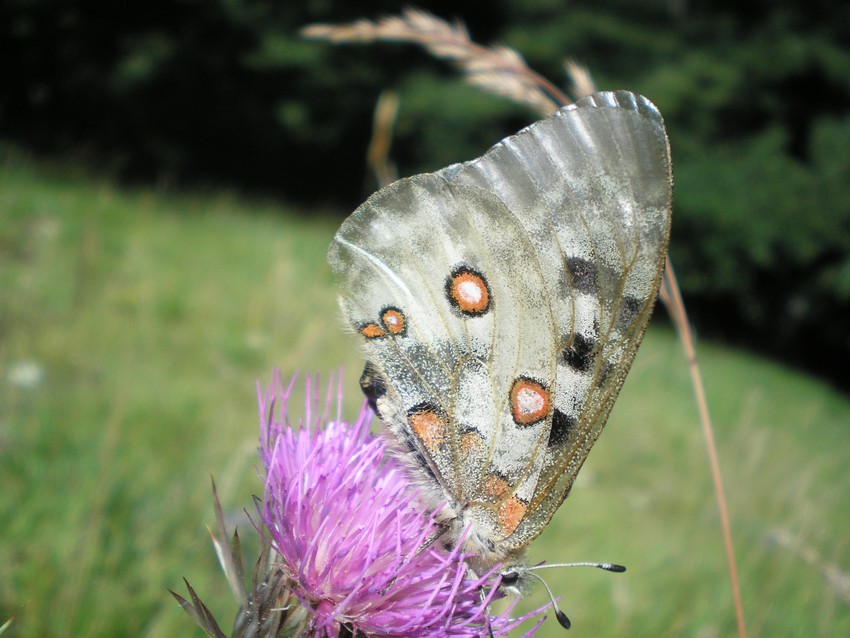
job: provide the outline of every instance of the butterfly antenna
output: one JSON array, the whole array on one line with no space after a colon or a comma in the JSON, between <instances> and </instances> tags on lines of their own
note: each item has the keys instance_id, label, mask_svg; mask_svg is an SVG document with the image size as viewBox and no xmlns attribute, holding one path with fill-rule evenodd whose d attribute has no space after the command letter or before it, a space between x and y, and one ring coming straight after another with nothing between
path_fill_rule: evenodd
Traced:
<instances>
[{"instance_id":1,"label":"butterfly antenna","mask_svg":"<svg viewBox=\"0 0 850 638\"><path fill-rule=\"evenodd\" d=\"M540 576L534 573L534 570L561 567L590 567L597 568L616 573L621 573L626 571L626 567L618 564L610 563L586 562L575 562L573 563L543 564L525 568L525 572L530 576L535 578L540 581L546 590L549 596L559 624L566 629L570 628L571 622L564 612L558 606L556 600L550 588L544 579Z\"/></svg>"},{"instance_id":2,"label":"butterfly antenna","mask_svg":"<svg viewBox=\"0 0 850 638\"><path fill-rule=\"evenodd\" d=\"M611 563L587 562L574 562L572 563L546 564L542 564L526 568L526 570L530 572L534 570L553 568L570 567L589 567L598 568L607 571L617 573L622 573L626 571L626 567L622 565Z\"/></svg>"},{"instance_id":3,"label":"butterfly antenna","mask_svg":"<svg viewBox=\"0 0 850 638\"><path fill-rule=\"evenodd\" d=\"M529 570L528 575L535 578L541 582L548 594L557 619L559 623L563 628L568 629L571 627L571 623L569 619L563 611L559 607L551 589L542 577L530 571Z\"/></svg>"}]
</instances>

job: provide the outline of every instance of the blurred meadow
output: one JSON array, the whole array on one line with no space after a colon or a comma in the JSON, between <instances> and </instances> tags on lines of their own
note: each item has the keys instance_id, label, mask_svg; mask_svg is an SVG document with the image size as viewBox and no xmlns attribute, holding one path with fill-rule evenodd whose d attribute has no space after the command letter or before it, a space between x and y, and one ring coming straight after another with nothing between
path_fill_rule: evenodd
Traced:
<instances>
[{"instance_id":1,"label":"blurred meadow","mask_svg":"<svg viewBox=\"0 0 850 638\"><path fill-rule=\"evenodd\" d=\"M184 592L184 576L227 629L236 609L205 528L213 522L210 477L215 479L228 519L251 548L254 532L244 513L263 489L257 474L256 383L267 384L275 367L289 375L345 371L345 415L353 419L361 405L361 357L339 319L325 250L341 220L372 188L363 166L374 98L392 79L402 84L401 111L392 153L405 173L469 158L535 117L468 87L379 47L351 50L304 42L294 30L310 21L340 22L397 10L377 3L372 10L311 2L290 10L275 3L239 1L190 9L180 4L177 17L144 17L144 38L125 17L111 16L115 33L93 30L123 54L119 65L90 66L86 46L62 48L65 63L40 76L38 56L17 58L32 77L0 96L0 289L0 631L4 636L202 636L166 590ZM578 2L569 20L548 21L556 3L500 4L483 29L555 67L565 55L581 55L607 87L643 90L669 115L677 183L672 252L699 336L710 334L805 364L807 372L701 337L697 345L723 471L749 636L850 636L850 404L844 354L850 350L845 318L850 316L850 198L850 108L843 87L850 53L833 43L850 19L816 23L822 42L813 46L794 29L810 26L793 7L758 23L759 2L742 2L740 14L705 11L685 27L682 3L648 3L658 16L613 0L592 8ZM530 550L530 561L614 561L629 567L625 575L575 569L546 571L546 579L573 622L573 636L733 636L736 629L717 510L685 357L660 305L611 417L565 504ZM85 42L96 2L56 12L57 31L39 28L54 18L50 1L40 0L25 10L0 9L3 62L15 58L12 43ZM824 110L801 127L787 115L815 102ZM521 608L544 605L546 593L538 586ZM537 635L563 636L551 617ZM831 3L815 3L808 15L830 15ZM635 52L644 49L654 71L645 71ZM677 23L659 36L660 14ZM771 97L741 95L748 83ZM716 33L712 57L698 48ZM803 79L825 89L815 101ZM257 110L257 86L270 111ZM612 55L608 39L623 43Z\"/></svg>"},{"instance_id":2,"label":"blurred meadow","mask_svg":"<svg viewBox=\"0 0 850 638\"><path fill-rule=\"evenodd\" d=\"M0 541L0 608L5 618L15 617L9 636L201 635L165 591L180 590L185 575L223 622L235 611L204 526L212 522L209 476L214 476L225 506L248 540L253 532L239 514L262 489L255 472L257 427L254 382L266 383L276 365L286 374L345 369L349 418L359 409L359 355L337 319L333 283L323 256L336 224L324 218L306 219L295 210L222 193L168 194L152 189L124 189L85 172L9 156L0 173L3 339L0 354L0 476L3 531ZM569 498L531 552L532 560L612 560L630 567L622 576L589 570L551 570L546 576L574 623L574 635L732 636L734 621L715 506L685 362L669 328L651 328L610 421ZM838 636L850 633L847 557L850 553L849 400L824 385L775 364L700 342L701 362L715 419L751 636ZM540 635L554 636L563 631L551 618ZM528 602L536 607L546 600L539 587Z\"/></svg>"}]
</instances>

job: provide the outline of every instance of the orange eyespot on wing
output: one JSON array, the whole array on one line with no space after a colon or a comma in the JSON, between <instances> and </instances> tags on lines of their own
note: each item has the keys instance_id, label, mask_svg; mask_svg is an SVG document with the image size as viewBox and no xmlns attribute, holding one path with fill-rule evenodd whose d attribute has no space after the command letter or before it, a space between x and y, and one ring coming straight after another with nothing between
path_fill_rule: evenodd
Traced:
<instances>
[{"instance_id":1,"label":"orange eyespot on wing","mask_svg":"<svg viewBox=\"0 0 850 638\"><path fill-rule=\"evenodd\" d=\"M359 327L358 332L364 337L368 339L373 339L386 337L386 331L382 327L375 323L368 323Z\"/></svg>"},{"instance_id":2,"label":"orange eyespot on wing","mask_svg":"<svg viewBox=\"0 0 850 638\"><path fill-rule=\"evenodd\" d=\"M394 335L401 335L405 333L406 329L406 319L404 314L400 309L393 307L388 307L383 310L381 316L381 321L388 332Z\"/></svg>"},{"instance_id":3,"label":"orange eyespot on wing","mask_svg":"<svg viewBox=\"0 0 850 638\"><path fill-rule=\"evenodd\" d=\"M446 282L446 293L449 301L454 308L462 314L468 316L481 316L490 309L491 301L490 289L483 275L467 267L460 267L454 270Z\"/></svg>"},{"instance_id":4,"label":"orange eyespot on wing","mask_svg":"<svg viewBox=\"0 0 850 638\"><path fill-rule=\"evenodd\" d=\"M483 489L486 494L497 499L501 498L507 491L509 487L508 483L502 478L492 473L484 482Z\"/></svg>"},{"instance_id":5,"label":"orange eyespot on wing","mask_svg":"<svg viewBox=\"0 0 850 638\"><path fill-rule=\"evenodd\" d=\"M527 504L516 496L512 496L501 504L498 511L498 521L506 535L512 534L517 528L527 512Z\"/></svg>"},{"instance_id":6,"label":"orange eyespot on wing","mask_svg":"<svg viewBox=\"0 0 850 638\"><path fill-rule=\"evenodd\" d=\"M446 417L431 405L422 405L412 408L408 413L408 421L417 437L429 452L433 454L437 452L441 443L445 440L447 425Z\"/></svg>"},{"instance_id":7,"label":"orange eyespot on wing","mask_svg":"<svg viewBox=\"0 0 850 638\"><path fill-rule=\"evenodd\" d=\"M518 425L531 425L545 419L549 412L550 398L550 392L540 383L532 379L524 377L519 377L512 386L509 397L513 420Z\"/></svg>"}]
</instances>

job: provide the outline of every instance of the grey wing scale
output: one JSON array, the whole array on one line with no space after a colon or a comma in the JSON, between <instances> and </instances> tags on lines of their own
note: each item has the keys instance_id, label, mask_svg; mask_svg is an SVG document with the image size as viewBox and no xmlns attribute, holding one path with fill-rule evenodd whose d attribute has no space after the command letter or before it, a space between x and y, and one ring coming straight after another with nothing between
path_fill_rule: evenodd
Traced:
<instances>
[{"instance_id":1,"label":"grey wing scale","mask_svg":"<svg viewBox=\"0 0 850 638\"><path fill-rule=\"evenodd\" d=\"M542 466L534 475L534 489L525 516L506 543L520 548L537 536L565 497L588 453L604 425L643 336L656 299L667 250L672 200L672 180L669 148L661 114L647 99L625 92L596 94L558 112L555 116L499 144L485 156L458 169L455 178L464 183L489 184L512 211L528 208L536 195L553 215L526 213L519 215L530 236L556 235L557 255L544 248L536 253L552 299L559 340L554 388L555 397L545 453L533 460Z\"/></svg>"},{"instance_id":2,"label":"grey wing scale","mask_svg":"<svg viewBox=\"0 0 850 638\"><path fill-rule=\"evenodd\" d=\"M660 114L648 100L630 93L597 93L499 143L479 159L434 173L403 179L376 193L344 222L329 250L329 260L341 286L340 304L347 322L362 335L372 374L380 378L380 415L404 446L415 454L423 470L435 477L449 500L488 506L507 546L523 547L540 532L564 498L607 417L640 342L657 295L669 232L672 185L668 144ZM512 499L518 506L499 509Z\"/></svg>"}]
</instances>

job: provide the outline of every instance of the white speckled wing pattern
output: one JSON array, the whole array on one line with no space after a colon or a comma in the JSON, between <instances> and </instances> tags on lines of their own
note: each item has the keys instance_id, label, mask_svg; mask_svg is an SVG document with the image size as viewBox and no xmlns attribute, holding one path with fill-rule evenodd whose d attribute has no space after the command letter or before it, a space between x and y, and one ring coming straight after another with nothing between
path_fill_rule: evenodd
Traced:
<instances>
[{"instance_id":1,"label":"white speckled wing pattern","mask_svg":"<svg viewBox=\"0 0 850 638\"><path fill-rule=\"evenodd\" d=\"M647 99L625 91L592 95L500 142L478 160L398 181L373 195L344 222L330 247L329 261L340 283L343 317L361 335L368 362L362 383L380 417L417 464L424 484L432 486L435 500L448 499L452 513L492 555L481 567L520 551L539 534L568 493L574 479L605 422L641 340L657 296L669 236L672 183L668 143L660 113Z\"/></svg>"}]
</instances>

